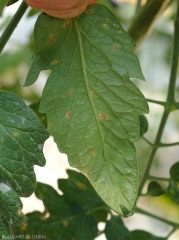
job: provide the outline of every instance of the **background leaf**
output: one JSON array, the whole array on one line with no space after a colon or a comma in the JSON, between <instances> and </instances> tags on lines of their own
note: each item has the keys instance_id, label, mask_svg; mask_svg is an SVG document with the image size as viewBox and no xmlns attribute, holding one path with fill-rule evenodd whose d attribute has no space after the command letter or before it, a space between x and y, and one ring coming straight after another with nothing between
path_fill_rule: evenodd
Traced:
<instances>
[{"instance_id":1,"label":"background leaf","mask_svg":"<svg viewBox=\"0 0 179 240\"><path fill-rule=\"evenodd\" d=\"M35 28L35 57L25 83L26 86L32 84L37 78L41 70L51 68L52 72L46 84L41 100L40 111L47 114L49 134L53 135L60 151L66 153L68 157L70 165L80 170L90 181L97 192L107 204L117 212L123 215L129 215L134 207L137 195L138 181L138 171L136 155L136 151L133 142L139 138L139 115L148 112L148 106L142 94L137 88L129 79L130 77L143 78L137 57L133 54L132 50L134 46L133 42L110 11L104 6L98 4L89 7L84 14L74 20L68 19L62 20L50 17L42 14L38 19Z\"/></svg>"},{"instance_id":2,"label":"background leaf","mask_svg":"<svg viewBox=\"0 0 179 240\"><path fill-rule=\"evenodd\" d=\"M143 239L148 240L168 240L165 238L157 237L149 233L142 230L136 230L131 232L132 240L145 240Z\"/></svg>"},{"instance_id":3,"label":"background leaf","mask_svg":"<svg viewBox=\"0 0 179 240\"><path fill-rule=\"evenodd\" d=\"M142 116L139 116L140 126L140 136L143 136L148 130L148 122L145 116L144 115L140 115Z\"/></svg>"},{"instance_id":4,"label":"background leaf","mask_svg":"<svg viewBox=\"0 0 179 240\"><path fill-rule=\"evenodd\" d=\"M37 234L41 235L44 234L48 240L53 239L63 239L94 240L97 235L97 222L95 216L92 214L98 209L106 208L106 206L96 193L87 179L80 173L69 170L68 172L69 178L67 179L61 179L58 181L60 189L64 191L64 194L61 196L51 187L45 184L39 183L38 184L35 192L37 197L42 200L45 206L45 213L35 212L27 214L27 222L22 227L18 228L13 228L12 230L14 234L27 234L32 235Z\"/></svg>"},{"instance_id":5,"label":"background leaf","mask_svg":"<svg viewBox=\"0 0 179 240\"><path fill-rule=\"evenodd\" d=\"M20 210L22 209L22 204L19 197L26 197L31 195L35 189L36 185L36 180L33 168L34 164L44 167L45 161L42 151L44 141L49 137L47 132L35 114L30 108L26 106L24 102L15 95L5 92L0 92L0 146L0 200L1 204L0 206L1 216L3 217L4 221L12 225L21 225L25 221L25 217Z\"/></svg>"},{"instance_id":6,"label":"background leaf","mask_svg":"<svg viewBox=\"0 0 179 240\"><path fill-rule=\"evenodd\" d=\"M166 193L170 195L176 202L179 202L179 162L177 162L171 167L170 172L171 179L168 187L166 190Z\"/></svg>"},{"instance_id":7,"label":"background leaf","mask_svg":"<svg viewBox=\"0 0 179 240\"><path fill-rule=\"evenodd\" d=\"M147 194L148 194L155 197L158 196L159 196L165 193L164 189L156 182L150 182L148 186L148 190Z\"/></svg>"},{"instance_id":8,"label":"background leaf","mask_svg":"<svg viewBox=\"0 0 179 240\"><path fill-rule=\"evenodd\" d=\"M20 0L7 0L7 4L8 6L13 4L17 2L18 1Z\"/></svg>"},{"instance_id":9,"label":"background leaf","mask_svg":"<svg viewBox=\"0 0 179 240\"><path fill-rule=\"evenodd\" d=\"M128 230L124 225L123 222L119 216L111 216L111 219L107 221L105 231L104 230L107 240L131 240L130 232Z\"/></svg>"}]
</instances>

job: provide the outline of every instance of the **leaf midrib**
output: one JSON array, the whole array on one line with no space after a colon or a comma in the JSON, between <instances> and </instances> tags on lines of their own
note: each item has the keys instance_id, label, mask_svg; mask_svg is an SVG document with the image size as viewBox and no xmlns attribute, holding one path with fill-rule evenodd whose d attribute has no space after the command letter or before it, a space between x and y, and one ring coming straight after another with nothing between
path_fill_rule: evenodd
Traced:
<instances>
[{"instance_id":1,"label":"leaf midrib","mask_svg":"<svg viewBox=\"0 0 179 240\"><path fill-rule=\"evenodd\" d=\"M84 56L84 52L82 43L81 36L78 25L77 21L75 18L74 22L76 30L79 43L80 55L81 59L82 69L83 74L86 88L89 100L91 104L96 120L99 131L101 137L102 145L103 143L104 155L104 159L107 163L106 151L106 147L104 139L104 137L100 124L98 120L98 115L96 111L95 105L90 96L90 92L88 80L87 73L86 69L87 69Z\"/></svg>"},{"instance_id":2,"label":"leaf midrib","mask_svg":"<svg viewBox=\"0 0 179 240\"><path fill-rule=\"evenodd\" d=\"M100 123L98 119L98 113L97 113L95 105L93 101L90 96L90 91L87 74L87 69L88 69L86 65L85 56L83 48L82 39L81 41L81 36L78 24L76 19L74 19L74 24L76 29L77 37L78 38L80 54L82 67L83 77L84 75L85 86L87 91L88 97L92 107L96 120L99 131L101 138L101 143L102 141L104 151L103 152L104 159L107 164L108 165L109 165L109 161L107 157L106 150L106 146L105 142L104 137ZM108 167L109 174L114 187L116 188L117 192L119 192L126 200L126 196L122 193L118 189L113 181L112 174L111 176L110 170Z\"/></svg>"}]
</instances>

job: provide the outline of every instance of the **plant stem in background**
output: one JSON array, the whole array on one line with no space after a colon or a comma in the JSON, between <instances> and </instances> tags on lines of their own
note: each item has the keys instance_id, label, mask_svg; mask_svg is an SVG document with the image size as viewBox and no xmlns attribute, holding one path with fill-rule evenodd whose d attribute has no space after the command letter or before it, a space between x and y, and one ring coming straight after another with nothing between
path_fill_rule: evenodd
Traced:
<instances>
[{"instance_id":1,"label":"plant stem in background","mask_svg":"<svg viewBox=\"0 0 179 240\"><path fill-rule=\"evenodd\" d=\"M156 138L155 142L153 145L153 149L150 156L143 178L140 184L139 190L139 194L143 193L142 192L143 187L149 174L151 166L152 166L153 160L158 148L161 146L161 139L166 122L171 111L177 109L172 106L177 104L175 104L175 96L174 98L175 92L175 87L177 72L178 61L179 41L179 1L177 1L177 10L176 17L174 25L175 26L174 30L173 52L172 56L171 71L169 85L168 95L167 96L167 100L162 118L158 132Z\"/></svg>"},{"instance_id":2,"label":"plant stem in background","mask_svg":"<svg viewBox=\"0 0 179 240\"><path fill-rule=\"evenodd\" d=\"M141 6L142 0L137 0L136 9L136 14L138 12Z\"/></svg>"},{"instance_id":3,"label":"plant stem in background","mask_svg":"<svg viewBox=\"0 0 179 240\"><path fill-rule=\"evenodd\" d=\"M19 8L11 20L9 24L5 30L0 38L0 54L2 51L9 39L19 22L26 11L28 7L24 1L23 1L20 6Z\"/></svg>"},{"instance_id":4,"label":"plant stem in background","mask_svg":"<svg viewBox=\"0 0 179 240\"><path fill-rule=\"evenodd\" d=\"M136 51L140 44L146 37L150 31L151 31L152 27L157 19L166 7L169 4L170 0L149 0L142 8L141 6L139 10L132 21L128 31L129 34L136 43L137 44L137 48L134 50Z\"/></svg>"},{"instance_id":5,"label":"plant stem in background","mask_svg":"<svg viewBox=\"0 0 179 240\"><path fill-rule=\"evenodd\" d=\"M179 224L168 220L161 217L155 215L139 208L136 208L135 212L136 211L138 213L143 214L150 217L154 218L165 223L174 227L175 228L179 228Z\"/></svg>"}]
</instances>

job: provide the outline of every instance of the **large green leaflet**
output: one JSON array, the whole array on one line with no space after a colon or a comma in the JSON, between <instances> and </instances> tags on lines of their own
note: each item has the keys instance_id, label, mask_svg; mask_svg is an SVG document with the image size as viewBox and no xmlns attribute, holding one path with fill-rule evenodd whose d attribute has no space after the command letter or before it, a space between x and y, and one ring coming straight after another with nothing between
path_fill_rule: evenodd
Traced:
<instances>
[{"instance_id":1,"label":"large green leaflet","mask_svg":"<svg viewBox=\"0 0 179 240\"><path fill-rule=\"evenodd\" d=\"M65 239L88 240L94 240L98 233L97 225L98 221L96 218L96 213L99 212L99 209L105 211L106 205L100 198L92 187L88 180L80 173L74 171L68 170L69 179L59 179L58 183L59 189L63 191L63 196L59 195L51 186L45 184L39 183L38 184L35 192L37 197L42 200L45 206L45 213L35 212L27 214L27 220L25 224L21 227L12 229L13 234L18 235L29 235L29 239L32 239L31 235L45 235L46 239L51 240ZM106 212L106 216L107 218L107 210ZM106 221L105 217L104 221Z\"/></svg>"},{"instance_id":2,"label":"large green leaflet","mask_svg":"<svg viewBox=\"0 0 179 240\"><path fill-rule=\"evenodd\" d=\"M13 94L5 92L0 92L0 204L0 228L2 228L2 234L7 230L7 225L3 225L6 223L17 226L18 225L22 225L25 220L25 216L21 213L22 205L19 197L26 197L31 195L35 189L36 185L36 180L33 167L34 165L44 166L45 160L42 151L44 141L48 138L48 134L38 118L35 114L23 101Z\"/></svg>"},{"instance_id":3,"label":"large green leaflet","mask_svg":"<svg viewBox=\"0 0 179 240\"><path fill-rule=\"evenodd\" d=\"M33 84L38 77L41 70L51 69L52 73L48 79L41 100L40 110L47 114L49 134L53 135L60 151L67 154L71 166L77 168L88 178L99 195L109 206L117 212L126 216L133 210L137 196L138 182L138 169L137 165L136 152L133 141L138 139L140 134L139 125L139 115L148 112L148 107L144 97L134 84L129 79L130 77L143 78L139 63L137 58L132 51L134 43L130 38L110 11L104 6L98 4L89 7L81 16L73 20L69 19L62 20L41 14L37 21L35 28L35 51L34 60L30 69L25 85Z\"/></svg>"}]
</instances>

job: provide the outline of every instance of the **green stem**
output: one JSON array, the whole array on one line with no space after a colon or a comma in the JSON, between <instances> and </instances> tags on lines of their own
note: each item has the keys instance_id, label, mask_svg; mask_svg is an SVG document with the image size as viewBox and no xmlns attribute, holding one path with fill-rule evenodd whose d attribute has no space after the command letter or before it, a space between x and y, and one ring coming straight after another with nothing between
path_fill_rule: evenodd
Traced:
<instances>
[{"instance_id":1,"label":"green stem","mask_svg":"<svg viewBox=\"0 0 179 240\"><path fill-rule=\"evenodd\" d=\"M160 142L159 147L168 147L175 146L179 145L179 142L174 142L176 143L168 143L170 144L161 143Z\"/></svg>"},{"instance_id":2,"label":"green stem","mask_svg":"<svg viewBox=\"0 0 179 240\"><path fill-rule=\"evenodd\" d=\"M138 46L146 37L152 28L157 19L163 11L167 5L169 1L170 0L149 0L144 6L140 7L139 11L137 13L134 18L131 22L131 26L129 28L128 32L129 34L136 43L138 48Z\"/></svg>"},{"instance_id":3,"label":"green stem","mask_svg":"<svg viewBox=\"0 0 179 240\"><path fill-rule=\"evenodd\" d=\"M2 51L9 39L19 22L26 11L28 7L24 1L23 1L20 6L19 8L11 20L9 24L3 33L0 38L0 54Z\"/></svg>"},{"instance_id":4,"label":"green stem","mask_svg":"<svg viewBox=\"0 0 179 240\"><path fill-rule=\"evenodd\" d=\"M139 189L139 194L141 194L145 183L150 171L153 161L154 158L158 148L160 147L161 143L161 139L165 125L167 121L169 115L172 110L173 112L173 107L176 102L175 101L174 94L175 96L175 88L177 72L178 61L179 41L179 1L177 1L177 10L176 17L174 25L174 31L173 50L172 56L171 71L169 84L169 88L167 98L167 104L164 111L159 128L154 145L153 149L150 156L147 166L140 184Z\"/></svg>"},{"instance_id":5,"label":"green stem","mask_svg":"<svg viewBox=\"0 0 179 240\"><path fill-rule=\"evenodd\" d=\"M179 30L178 32L179 26L179 1L177 1L177 12L175 22L174 24L175 28L173 40L173 49L172 58L171 67L170 80L168 92L167 98L167 102L173 103L175 100L175 87L177 76L178 61L179 51Z\"/></svg>"},{"instance_id":6,"label":"green stem","mask_svg":"<svg viewBox=\"0 0 179 240\"><path fill-rule=\"evenodd\" d=\"M153 103L158 104L164 106L166 106L167 103L162 101L159 101L151 99L146 99L147 101Z\"/></svg>"},{"instance_id":7,"label":"green stem","mask_svg":"<svg viewBox=\"0 0 179 240\"><path fill-rule=\"evenodd\" d=\"M141 6L142 0L137 0L136 10L136 14L138 12Z\"/></svg>"},{"instance_id":8,"label":"green stem","mask_svg":"<svg viewBox=\"0 0 179 240\"><path fill-rule=\"evenodd\" d=\"M169 182L172 180L169 178L165 178L152 176L148 176L148 180L164 181Z\"/></svg>"},{"instance_id":9,"label":"green stem","mask_svg":"<svg viewBox=\"0 0 179 240\"><path fill-rule=\"evenodd\" d=\"M165 109L159 128L156 139L154 145L153 149L150 156L146 169L144 173L143 178L141 181L139 188L139 194L141 194L143 187L149 174L149 172L151 168L155 154L156 154L157 150L159 147L160 142L164 128L170 112Z\"/></svg>"},{"instance_id":10,"label":"green stem","mask_svg":"<svg viewBox=\"0 0 179 240\"><path fill-rule=\"evenodd\" d=\"M174 227L175 228L179 228L179 223L176 223L163 218L164 217L160 217L146 211L139 208L136 208L135 212L146 215L150 217L154 218L167 224Z\"/></svg>"}]
</instances>

